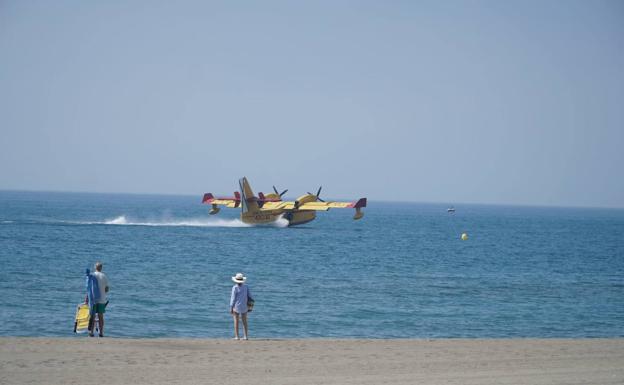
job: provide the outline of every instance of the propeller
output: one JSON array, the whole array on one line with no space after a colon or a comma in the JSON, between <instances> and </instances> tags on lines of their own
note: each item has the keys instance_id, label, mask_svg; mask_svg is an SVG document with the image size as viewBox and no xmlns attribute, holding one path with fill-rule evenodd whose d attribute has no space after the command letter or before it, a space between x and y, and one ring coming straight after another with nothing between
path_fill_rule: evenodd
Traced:
<instances>
[{"instance_id":1,"label":"propeller","mask_svg":"<svg viewBox=\"0 0 624 385\"><path fill-rule=\"evenodd\" d=\"M273 188L273 189L276 194L279 195L280 199L288 190L289 189L286 189L280 193L278 191L274 185Z\"/></svg>"},{"instance_id":2,"label":"propeller","mask_svg":"<svg viewBox=\"0 0 624 385\"><path fill-rule=\"evenodd\" d=\"M322 187L323 186L320 186L315 196L318 201L325 202L324 200L319 197ZM308 193L310 195L314 195L309 192Z\"/></svg>"}]
</instances>

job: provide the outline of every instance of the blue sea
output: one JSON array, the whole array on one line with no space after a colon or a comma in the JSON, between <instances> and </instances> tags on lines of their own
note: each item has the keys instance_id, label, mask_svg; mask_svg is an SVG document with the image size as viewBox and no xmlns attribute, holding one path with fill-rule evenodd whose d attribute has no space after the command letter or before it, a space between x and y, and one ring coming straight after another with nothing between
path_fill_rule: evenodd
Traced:
<instances>
[{"instance_id":1,"label":"blue sea","mask_svg":"<svg viewBox=\"0 0 624 385\"><path fill-rule=\"evenodd\" d=\"M237 209L223 209L218 216L208 217L208 206L200 204L201 196L178 196L0 191L0 336L73 336L73 321L76 307L84 298L84 270L100 259L111 284L110 301L106 314L107 334L112 337L191 337L230 338L233 325L228 310L232 275L243 271L257 304L250 316L250 336L257 338L363 337L367 338L510 337L624 337L624 210L455 204L456 212L449 215L444 204L395 203L369 201L363 220L352 221L353 210L334 210L319 213L316 220L299 227L250 227L239 222ZM459 238L463 232L469 236L465 242Z\"/></svg>"}]
</instances>

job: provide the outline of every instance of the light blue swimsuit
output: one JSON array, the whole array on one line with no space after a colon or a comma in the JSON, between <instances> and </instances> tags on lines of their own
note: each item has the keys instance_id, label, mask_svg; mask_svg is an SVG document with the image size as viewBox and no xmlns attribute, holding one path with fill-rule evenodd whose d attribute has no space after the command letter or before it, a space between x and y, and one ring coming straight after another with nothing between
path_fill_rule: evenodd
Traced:
<instances>
[{"instance_id":1,"label":"light blue swimsuit","mask_svg":"<svg viewBox=\"0 0 624 385\"><path fill-rule=\"evenodd\" d=\"M245 284L241 285L237 284L233 286L231 295L230 306L231 310L233 308L234 312L241 314L247 313L248 311L247 303L250 296L249 288Z\"/></svg>"}]
</instances>

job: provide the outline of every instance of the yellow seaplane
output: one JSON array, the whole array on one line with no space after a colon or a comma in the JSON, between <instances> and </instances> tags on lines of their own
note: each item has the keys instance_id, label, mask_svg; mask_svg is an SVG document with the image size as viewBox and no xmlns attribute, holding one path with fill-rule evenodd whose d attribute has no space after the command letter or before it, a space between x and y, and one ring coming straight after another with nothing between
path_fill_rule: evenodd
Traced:
<instances>
[{"instance_id":1,"label":"yellow seaplane","mask_svg":"<svg viewBox=\"0 0 624 385\"><path fill-rule=\"evenodd\" d=\"M300 225L316 219L316 211L327 211L331 208L355 208L355 214L353 219L357 220L363 217L362 207L366 207L367 199L363 197L356 202L339 202L325 201L320 198L321 186L315 194L308 193L293 201L282 201L281 197L289 190L279 193L277 189L273 186L274 193L265 195L261 192L255 196L246 177L239 179L240 193L236 190L233 197L214 197L212 193L204 194L202 203L212 205L209 215L217 214L220 210L219 205L231 208L241 208L240 218L242 222L250 224L268 224L282 218L288 221L289 226Z\"/></svg>"}]
</instances>

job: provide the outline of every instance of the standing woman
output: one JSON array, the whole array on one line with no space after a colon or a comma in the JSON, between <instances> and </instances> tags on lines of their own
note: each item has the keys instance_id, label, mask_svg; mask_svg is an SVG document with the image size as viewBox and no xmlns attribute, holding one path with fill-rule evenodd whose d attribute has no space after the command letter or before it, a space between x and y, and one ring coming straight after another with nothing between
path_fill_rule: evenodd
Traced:
<instances>
[{"instance_id":1,"label":"standing woman","mask_svg":"<svg viewBox=\"0 0 624 385\"><path fill-rule=\"evenodd\" d=\"M248 307L248 301L252 299L248 286L244 284L247 278L241 273L237 273L231 280L236 283L232 288L230 304L230 313L232 314L234 321L235 340L240 340L239 331L239 315L242 319L244 330L244 340L248 340L248 327L247 314L250 310Z\"/></svg>"}]
</instances>

